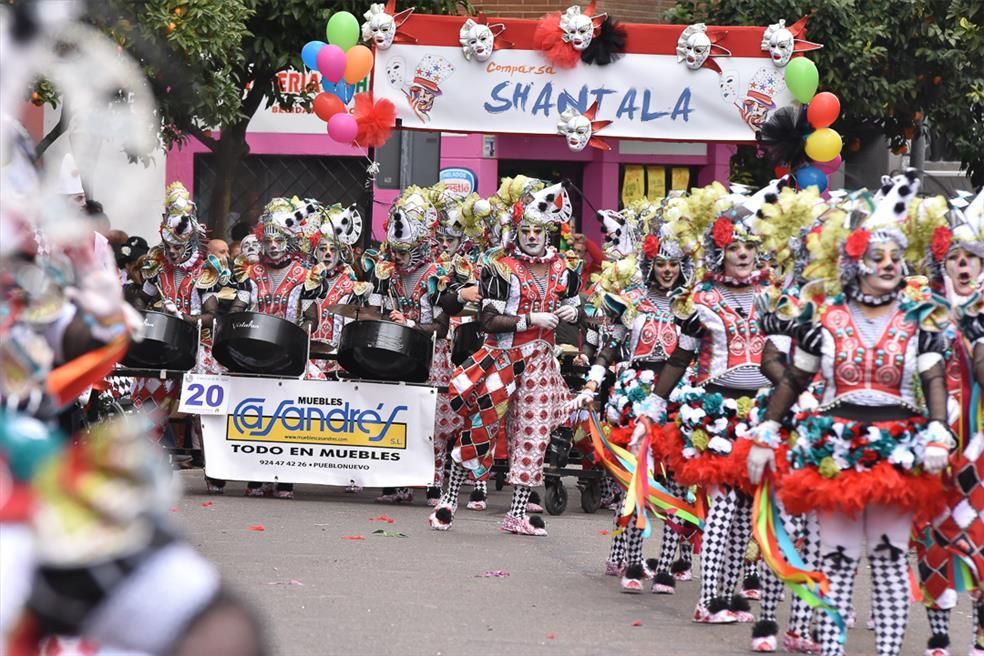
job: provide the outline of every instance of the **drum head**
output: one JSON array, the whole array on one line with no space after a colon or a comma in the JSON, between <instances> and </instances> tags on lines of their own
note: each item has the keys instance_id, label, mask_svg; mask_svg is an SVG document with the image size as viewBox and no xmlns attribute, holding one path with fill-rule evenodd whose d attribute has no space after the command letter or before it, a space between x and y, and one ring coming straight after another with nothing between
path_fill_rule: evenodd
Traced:
<instances>
[{"instance_id":1,"label":"drum head","mask_svg":"<svg viewBox=\"0 0 984 656\"><path fill-rule=\"evenodd\" d=\"M304 372L306 365L308 335L299 326L274 316L241 311L218 318L213 347L213 357L231 372L269 375L298 376Z\"/></svg>"},{"instance_id":2,"label":"drum head","mask_svg":"<svg viewBox=\"0 0 984 656\"><path fill-rule=\"evenodd\" d=\"M361 378L410 382L424 382L428 379L433 355L433 346L429 335L415 329L384 321L355 321L343 327L338 354L338 361L347 372Z\"/></svg>"},{"instance_id":3,"label":"drum head","mask_svg":"<svg viewBox=\"0 0 984 656\"><path fill-rule=\"evenodd\" d=\"M178 371L188 371L196 365L198 345L198 326L175 316L149 311L144 313L144 339L140 342L131 342L127 353L122 362L123 366L139 369L160 369Z\"/></svg>"}]
</instances>

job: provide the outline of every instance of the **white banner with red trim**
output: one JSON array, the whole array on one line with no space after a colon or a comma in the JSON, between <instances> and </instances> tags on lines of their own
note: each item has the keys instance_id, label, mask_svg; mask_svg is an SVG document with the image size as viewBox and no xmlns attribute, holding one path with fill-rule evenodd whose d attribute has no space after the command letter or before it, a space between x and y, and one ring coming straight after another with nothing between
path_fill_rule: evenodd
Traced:
<instances>
[{"instance_id":1,"label":"white banner with red trim","mask_svg":"<svg viewBox=\"0 0 984 656\"><path fill-rule=\"evenodd\" d=\"M391 99L405 128L439 131L556 135L560 114L569 107L584 115L595 105L592 121L609 122L593 136L684 141L753 142L755 130L773 110L793 101L784 81L783 68L775 64L761 45L764 28L719 28L718 33L731 56L712 55L713 64L693 70L677 60L676 45L684 26L627 25L629 35L625 55L606 66L579 63L568 70L552 65L540 51L533 48L529 37L536 21L504 20L507 28L500 38L514 47L497 49L488 61L467 60L456 43L458 25L464 18L413 15L400 29L416 42L397 42L387 49L376 49L372 90L376 98Z\"/></svg>"}]
</instances>

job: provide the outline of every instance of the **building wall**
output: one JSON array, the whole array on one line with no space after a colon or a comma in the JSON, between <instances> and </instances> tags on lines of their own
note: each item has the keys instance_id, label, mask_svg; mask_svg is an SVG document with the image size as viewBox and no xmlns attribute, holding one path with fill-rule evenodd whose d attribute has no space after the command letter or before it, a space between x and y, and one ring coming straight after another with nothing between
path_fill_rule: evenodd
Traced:
<instances>
[{"instance_id":1,"label":"building wall","mask_svg":"<svg viewBox=\"0 0 984 656\"><path fill-rule=\"evenodd\" d=\"M476 8L486 12L490 17L494 16L535 19L549 12L563 10L576 2L573 0L481 0L473 3ZM635 23L657 23L664 22L662 16L664 11L676 4L670 0L601 0L598 4L599 10L608 12L618 20Z\"/></svg>"}]
</instances>

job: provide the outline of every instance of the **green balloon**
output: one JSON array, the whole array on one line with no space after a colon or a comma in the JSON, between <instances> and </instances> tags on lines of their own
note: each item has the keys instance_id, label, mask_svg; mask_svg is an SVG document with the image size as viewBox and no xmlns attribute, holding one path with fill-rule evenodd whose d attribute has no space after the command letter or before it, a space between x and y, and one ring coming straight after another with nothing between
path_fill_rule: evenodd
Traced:
<instances>
[{"instance_id":1,"label":"green balloon","mask_svg":"<svg viewBox=\"0 0 984 656\"><path fill-rule=\"evenodd\" d=\"M358 22L354 15L347 11L341 11L332 15L327 24L326 29L327 40L332 44L337 46L345 52L358 42L360 35L360 27Z\"/></svg>"},{"instance_id":2,"label":"green balloon","mask_svg":"<svg viewBox=\"0 0 984 656\"><path fill-rule=\"evenodd\" d=\"M805 57L798 57L791 60L787 65L785 71L785 78L786 84L795 99L801 103L806 104L813 98L818 87L819 77L816 65L809 59Z\"/></svg>"}]
</instances>

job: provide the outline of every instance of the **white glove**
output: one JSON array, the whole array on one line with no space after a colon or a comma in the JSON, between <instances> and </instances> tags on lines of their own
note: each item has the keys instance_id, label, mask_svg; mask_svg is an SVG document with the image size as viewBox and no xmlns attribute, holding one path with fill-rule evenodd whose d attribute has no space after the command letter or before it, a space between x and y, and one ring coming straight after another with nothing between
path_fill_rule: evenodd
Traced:
<instances>
[{"instance_id":1,"label":"white glove","mask_svg":"<svg viewBox=\"0 0 984 656\"><path fill-rule=\"evenodd\" d=\"M580 408L589 408L593 404L596 393L588 388L583 388L575 398L575 407Z\"/></svg>"},{"instance_id":2,"label":"white glove","mask_svg":"<svg viewBox=\"0 0 984 656\"><path fill-rule=\"evenodd\" d=\"M935 474L940 472L947 466L949 455L949 450L942 446L936 445L927 445L924 451L923 460L923 466L928 473Z\"/></svg>"},{"instance_id":3,"label":"white glove","mask_svg":"<svg viewBox=\"0 0 984 656\"><path fill-rule=\"evenodd\" d=\"M578 310L574 306L566 305L562 305L554 313L559 320L569 323L576 321L578 314Z\"/></svg>"},{"instance_id":4,"label":"white glove","mask_svg":"<svg viewBox=\"0 0 984 656\"><path fill-rule=\"evenodd\" d=\"M85 274L80 281L80 285L66 289L66 295L85 311L100 320L109 318L118 315L122 310L124 302L122 288L117 277L114 273L100 269L95 269Z\"/></svg>"},{"instance_id":5,"label":"white glove","mask_svg":"<svg viewBox=\"0 0 984 656\"><path fill-rule=\"evenodd\" d=\"M554 329L558 324L558 317L556 314L549 312L534 312L529 314L529 323L533 326L545 329Z\"/></svg>"},{"instance_id":6,"label":"white glove","mask_svg":"<svg viewBox=\"0 0 984 656\"><path fill-rule=\"evenodd\" d=\"M642 439L647 432L648 428L646 423L638 419L628 445L630 450L634 452L637 448Z\"/></svg>"},{"instance_id":7,"label":"white glove","mask_svg":"<svg viewBox=\"0 0 984 656\"><path fill-rule=\"evenodd\" d=\"M756 444L752 446L749 452L747 462L747 469L750 481L754 485L758 485L761 481L766 471L775 471L775 454L772 448L760 446Z\"/></svg>"},{"instance_id":8,"label":"white glove","mask_svg":"<svg viewBox=\"0 0 984 656\"><path fill-rule=\"evenodd\" d=\"M779 434L780 426L779 422L772 420L766 420L752 428L749 432L749 438L757 444L769 447L771 449L777 448L781 441L781 437Z\"/></svg>"},{"instance_id":9,"label":"white glove","mask_svg":"<svg viewBox=\"0 0 984 656\"><path fill-rule=\"evenodd\" d=\"M177 316L182 316L178 308L174 302L170 300L165 300L163 304L163 309L168 313Z\"/></svg>"}]
</instances>

